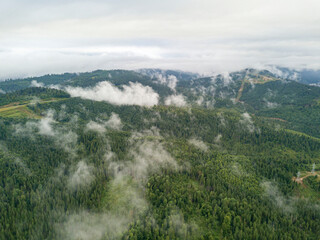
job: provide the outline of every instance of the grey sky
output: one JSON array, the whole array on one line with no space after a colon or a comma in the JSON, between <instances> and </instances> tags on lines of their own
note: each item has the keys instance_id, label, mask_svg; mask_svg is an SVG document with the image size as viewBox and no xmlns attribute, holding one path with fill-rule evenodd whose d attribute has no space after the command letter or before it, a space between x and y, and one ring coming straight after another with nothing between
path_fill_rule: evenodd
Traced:
<instances>
[{"instance_id":1,"label":"grey sky","mask_svg":"<svg viewBox=\"0 0 320 240\"><path fill-rule=\"evenodd\" d=\"M270 0L266 1L254 0L164 0L160 1L140 0L104 0L89 0L85 1L61 0L50 1L46 0L0 0L0 78L41 75L47 73L75 72L93 70L98 68L105 69L121 68L130 69L149 67L177 69L202 72L227 71L247 67L260 67L266 64L274 64L298 68L320 68L320 0Z\"/></svg>"}]
</instances>

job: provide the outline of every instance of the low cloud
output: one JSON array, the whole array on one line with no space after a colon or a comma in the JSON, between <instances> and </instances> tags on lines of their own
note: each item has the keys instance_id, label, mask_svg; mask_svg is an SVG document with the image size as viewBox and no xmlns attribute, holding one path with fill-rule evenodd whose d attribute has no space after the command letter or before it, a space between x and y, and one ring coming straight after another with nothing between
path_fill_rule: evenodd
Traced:
<instances>
[{"instance_id":1,"label":"low cloud","mask_svg":"<svg viewBox=\"0 0 320 240\"><path fill-rule=\"evenodd\" d=\"M247 113L243 113L241 116L240 123L246 127L250 133L253 133L256 129L253 123L251 116L246 112Z\"/></svg>"},{"instance_id":2,"label":"low cloud","mask_svg":"<svg viewBox=\"0 0 320 240\"><path fill-rule=\"evenodd\" d=\"M265 101L266 107L271 109L274 108L278 107L280 105L277 103L273 102Z\"/></svg>"},{"instance_id":3,"label":"low cloud","mask_svg":"<svg viewBox=\"0 0 320 240\"><path fill-rule=\"evenodd\" d=\"M0 151L5 157L13 160L15 164L16 164L23 169L25 173L29 176L33 174L26 164L20 157L16 156L14 152L8 150L7 146L6 146L5 142L0 141Z\"/></svg>"},{"instance_id":4,"label":"low cloud","mask_svg":"<svg viewBox=\"0 0 320 240\"><path fill-rule=\"evenodd\" d=\"M101 133L102 133L106 132L106 128L105 124L96 122L95 121L91 121L86 125L86 129L89 130L95 131Z\"/></svg>"},{"instance_id":5,"label":"low cloud","mask_svg":"<svg viewBox=\"0 0 320 240\"><path fill-rule=\"evenodd\" d=\"M182 212L178 209L175 210L174 209L169 217L168 215L168 222L172 223L171 224L171 226L175 233L175 235L179 236L182 239L187 239L191 236L189 236L190 232L192 233L192 237L197 237L197 239L201 236L198 236L199 230L199 226L194 222L189 223L184 220L184 217Z\"/></svg>"},{"instance_id":6,"label":"low cloud","mask_svg":"<svg viewBox=\"0 0 320 240\"><path fill-rule=\"evenodd\" d=\"M151 141L145 140L147 141L141 140L142 135L139 134L133 137L134 138L137 136L138 139L132 139L129 141L134 143L129 152L129 156L133 161L126 161L121 163L115 162L110 163L109 170L111 174L116 179L120 179L127 176L131 176L136 182L143 183L147 178L151 174L158 172L162 168L166 168L177 169L177 163L172 157L164 148L162 144L157 140Z\"/></svg>"},{"instance_id":7,"label":"low cloud","mask_svg":"<svg viewBox=\"0 0 320 240\"><path fill-rule=\"evenodd\" d=\"M127 216L121 216L113 214L104 213L93 213L86 211L81 212L72 214L67 217L67 221L62 224L57 224L57 229L58 235L60 239L75 240L91 240L102 239L107 236L109 240L110 239L120 239L124 231L127 229L131 219L128 212Z\"/></svg>"},{"instance_id":8,"label":"low cloud","mask_svg":"<svg viewBox=\"0 0 320 240\"><path fill-rule=\"evenodd\" d=\"M44 136L51 137L56 145L60 147L70 154L70 156L76 156L76 150L77 138L78 138L77 134L70 130L65 127L54 127L54 123L56 122L53 117L54 117L54 111L49 110L44 118L38 121L29 121L24 124L20 124L14 125L15 129L15 135L27 137L32 140L35 136L36 132L37 133ZM74 125L77 123L75 122L72 124ZM71 121L75 121L72 118Z\"/></svg>"},{"instance_id":9,"label":"low cloud","mask_svg":"<svg viewBox=\"0 0 320 240\"><path fill-rule=\"evenodd\" d=\"M278 189L278 188L274 183L267 181L266 182L262 182L261 185L264 191L264 195L270 199L276 206L284 212L286 213L290 213L294 212L294 203L293 199L286 198Z\"/></svg>"},{"instance_id":10,"label":"low cloud","mask_svg":"<svg viewBox=\"0 0 320 240\"><path fill-rule=\"evenodd\" d=\"M80 161L75 168L73 173L70 177L68 183L68 187L72 190L77 190L81 188L83 188L91 184L94 179L93 170L94 169L93 166L89 165L84 161Z\"/></svg>"},{"instance_id":11,"label":"low cloud","mask_svg":"<svg viewBox=\"0 0 320 240\"><path fill-rule=\"evenodd\" d=\"M224 72L220 75L222 75L224 83L224 86L228 86L232 81L232 78L228 72Z\"/></svg>"},{"instance_id":12,"label":"low cloud","mask_svg":"<svg viewBox=\"0 0 320 240\"><path fill-rule=\"evenodd\" d=\"M139 83L134 83L130 82L129 85L123 85L122 87L123 89L118 88L110 83L106 81L97 84L95 87L91 88L71 87L67 87L66 90L72 97L79 97L92 100L99 101L104 101L108 102L112 104L121 105L131 105L150 106L157 105L159 100L159 96L152 88L148 86L144 86Z\"/></svg>"},{"instance_id":13,"label":"low cloud","mask_svg":"<svg viewBox=\"0 0 320 240\"><path fill-rule=\"evenodd\" d=\"M112 129L119 130L122 128L122 123L120 118L118 114L114 113L112 113L110 119L106 122L106 126Z\"/></svg>"},{"instance_id":14,"label":"low cloud","mask_svg":"<svg viewBox=\"0 0 320 240\"><path fill-rule=\"evenodd\" d=\"M130 226L148 211L149 205L144 196L145 186L147 178L150 174L158 173L162 167L168 167L171 169L177 169L177 164L171 155L165 149L161 142L157 140L148 140L144 139L150 135L155 136L152 131L144 133L136 133L129 140L130 149L126 160L119 161L112 152L108 152L105 156L106 169L108 169L110 179L104 201L104 208L97 213L92 211L84 211L82 210L68 214L62 222L56 224L56 230L59 238L64 239L121 239ZM69 186L76 187L88 186L93 180L92 173L93 169L82 160L76 167L73 174L69 179ZM181 226L189 227L178 214L172 216L172 220L177 228ZM179 232L182 236L184 232Z\"/></svg>"},{"instance_id":15,"label":"low cloud","mask_svg":"<svg viewBox=\"0 0 320 240\"><path fill-rule=\"evenodd\" d=\"M187 104L183 95L179 94L180 95L172 95L168 96L165 100L165 105L174 105L180 107L186 106Z\"/></svg>"},{"instance_id":16,"label":"low cloud","mask_svg":"<svg viewBox=\"0 0 320 240\"><path fill-rule=\"evenodd\" d=\"M189 138L188 143L193 145L197 148L205 152L208 150L208 146L202 141L198 139L194 138L191 139L190 140Z\"/></svg>"},{"instance_id":17,"label":"low cloud","mask_svg":"<svg viewBox=\"0 0 320 240\"><path fill-rule=\"evenodd\" d=\"M222 136L223 135L219 134L215 137L214 142L216 143L220 143L221 141Z\"/></svg>"},{"instance_id":18,"label":"low cloud","mask_svg":"<svg viewBox=\"0 0 320 240\"><path fill-rule=\"evenodd\" d=\"M156 73L151 76L154 77L158 80L160 84L166 85L175 92L176 92L176 87L178 80L175 75L170 75L166 76L164 71L164 73Z\"/></svg>"},{"instance_id":19,"label":"low cloud","mask_svg":"<svg viewBox=\"0 0 320 240\"><path fill-rule=\"evenodd\" d=\"M36 80L32 80L31 83L31 87L44 87L44 84L42 83L37 82Z\"/></svg>"},{"instance_id":20,"label":"low cloud","mask_svg":"<svg viewBox=\"0 0 320 240\"><path fill-rule=\"evenodd\" d=\"M105 122L101 122L91 121L86 125L86 129L89 130L95 131L101 133L102 133L106 132L106 128L108 128L116 130L120 130L122 127L122 123L121 119L118 114L114 113L112 113L108 121Z\"/></svg>"},{"instance_id":21,"label":"low cloud","mask_svg":"<svg viewBox=\"0 0 320 240\"><path fill-rule=\"evenodd\" d=\"M54 135L54 131L52 125L53 122L54 124L53 116L53 112L51 111L49 111L46 116L47 117L42 118L39 123L38 127L39 129L39 133L42 135L52 136Z\"/></svg>"}]
</instances>

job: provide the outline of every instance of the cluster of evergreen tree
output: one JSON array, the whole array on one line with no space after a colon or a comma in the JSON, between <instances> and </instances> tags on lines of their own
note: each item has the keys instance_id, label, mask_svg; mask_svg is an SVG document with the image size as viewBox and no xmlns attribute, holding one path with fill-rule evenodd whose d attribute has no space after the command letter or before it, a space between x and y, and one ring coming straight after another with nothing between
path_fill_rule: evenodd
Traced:
<instances>
[{"instance_id":1,"label":"cluster of evergreen tree","mask_svg":"<svg viewBox=\"0 0 320 240\"><path fill-rule=\"evenodd\" d=\"M50 123L54 133L44 135L36 126L42 121L26 119L0 119L0 239L76 239L74 235L66 235L60 231L70 214L84 211L101 214L111 211L116 203L111 201L109 195L118 193L112 188L114 183L106 157L106 153L113 153L113 163L118 165L117 171L121 171L132 159L133 145L140 141L154 141L162 144L178 165L176 169L169 167L162 167L159 171L148 173L147 179L139 185L147 208L143 211L131 209L128 214L132 219L116 238L129 239L317 239L320 233L320 213L318 209L318 199L297 197L302 187L291 179L299 171L308 170L313 163L319 164L320 141L315 138L282 130L276 130L273 125L266 124L264 120L253 116L248 122L243 114L233 109L182 108L163 106L157 106L150 108L134 106L117 106L102 102L69 98L65 93L55 90L31 89L9 94L3 99L14 102L21 97L36 95L42 98L67 98L62 101L44 103L33 106L32 110L45 116L48 111L54 112L53 119ZM89 186L70 188L70 179L78 163L85 160L93 168L92 172L94 176ZM118 114L122 122L122 129L112 129L103 124L105 131L96 131L88 129L87 124L91 121L103 123L109 120L112 113ZM315 178L307 178L306 184L312 191L319 192L319 187ZM206 145L208 149L200 149L188 140L195 139ZM111 239L106 226L102 239ZM137 176L128 174L127 178L134 183ZM72 133L76 135L75 142L71 142Z\"/></svg>"}]
</instances>

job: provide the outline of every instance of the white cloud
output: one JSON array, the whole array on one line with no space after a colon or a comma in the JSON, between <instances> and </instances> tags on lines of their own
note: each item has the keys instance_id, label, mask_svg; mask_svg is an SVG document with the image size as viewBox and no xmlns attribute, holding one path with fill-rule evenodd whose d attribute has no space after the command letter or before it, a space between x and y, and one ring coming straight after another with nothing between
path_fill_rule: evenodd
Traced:
<instances>
[{"instance_id":1,"label":"white cloud","mask_svg":"<svg viewBox=\"0 0 320 240\"><path fill-rule=\"evenodd\" d=\"M50 137L53 139L55 144L63 149L70 154L70 157L76 157L76 149L75 147L77 143L77 138L78 138L77 134L65 127L54 127L54 123L56 122L53 117L55 111L49 110L44 118L38 121L28 121L24 124L19 124L15 125L15 134L21 136L27 137L34 140L34 135L37 131L38 134ZM73 117L69 123L75 120ZM74 121L73 125L77 124Z\"/></svg>"},{"instance_id":2,"label":"white cloud","mask_svg":"<svg viewBox=\"0 0 320 240\"><path fill-rule=\"evenodd\" d=\"M241 115L240 123L246 127L250 133L253 133L255 130L256 129L252 120L251 116L246 112Z\"/></svg>"},{"instance_id":3,"label":"white cloud","mask_svg":"<svg viewBox=\"0 0 320 240\"><path fill-rule=\"evenodd\" d=\"M1 4L0 15L0 79L12 77L37 75L47 73L70 71L87 71L99 68L107 69L118 68L130 69L152 67L206 72L219 71L230 71L250 66L270 64L277 64L290 67L302 67L320 68L320 28L317 10L320 6L320 2L316 0L281 0L260 1L246 0L241 1L227 0L222 2L217 0L203 0L200 5L196 0L181 0L171 1L167 0L152 2L146 0L128 1L103 1L99 0L85 1L62 0L52 1L6 1Z\"/></svg>"},{"instance_id":4,"label":"white cloud","mask_svg":"<svg viewBox=\"0 0 320 240\"><path fill-rule=\"evenodd\" d=\"M106 132L106 128L105 124L96 122L91 120L86 126L86 129L89 130L95 131L101 133L102 133Z\"/></svg>"},{"instance_id":5,"label":"white cloud","mask_svg":"<svg viewBox=\"0 0 320 240\"><path fill-rule=\"evenodd\" d=\"M151 77L153 77L157 78L160 84L162 84L166 85L175 92L176 91L176 87L178 80L175 75L168 75L170 76L166 77L165 73L156 73Z\"/></svg>"},{"instance_id":6,"label":"white cloud","mask_svg":"<svg viewBox=\"0 0 320 240\"><path fill-rule=\"evenodd\" d=\"M295 211L295 203L294 199L290 198L286 198L279 190L276 184L268 181L265 181L261 183L261 186L264 191L264 196L268 198L271 201L281 210L286 213L291 213Z\"/></svg>"},{"instance_id":7,"label":"white cloud","mask_svg":"<svg viewBox=\"0 0 320 240\"><path fill-rule=\"evenodd\" d=\"M47 117L42 118L39 123L38 128L39 128L39 132L41 135L54 136L55 134L54 129L53 131L52 123L54 123L53 116L53 112L51 111L49 111L46 116Z\"/></svg>"},{"instance_id":8,"label":"white cloud","mask_svg":"<svg viewBox=\"0 0 320 240\"><path fill-rule=\"evenodd\" d=\"M36 80L32 80L31 85L33 87L44 87L44 84L40 82L39 84Z\"/></svg>"},{"instance_id":9,"label":"white cloud","mask_svg":"<svg viewBox=\"0 0 320 240\"><path fill-rule=\"evenodd\" d=\"M87 131L88 130L92 130L97 132L102 133L106 132L106 127L117 130L119 130L122 128L122 124L121 119L118 114L114 113L112 113L108 121L106 122L96 122L91 120L86 126Z\"/></svg>"},{"instance_id":10,"label":"white cloud","mask_svg":"<svg viewBox=\"0 0 320 240\"><path fill-rule=\"evenodd\" d=\"M225 86L229 85L232 81L232 79L228 72L224 72L222 73L224 84Z\"/></svg>"},{"instance_id":11,"label":"white cloud","mask_svg":"<svg viewBox=\"0 0 320 240\"><path fill-rule=\"evenodd\" d=\"M112 129L116 129L117 130L121 129L122 125L121 120L118 114L114 113L112 113L110 119L106 122L106 126Z\"/></svg>"},{"instance_id":12,"label":"white cloud","mask_svg":"<svg viewBox=\"0 0 320 240\"><path fill-rule=\"evenodd\" d=\"M214 138L215 143L220 143L221 141L222 136L223 135L219 134L215 137L215 140Z\"/></svg>"},{"instance_id":13,"label":"white cloud","mask_svg":"<svg viewBox=\"0 0 320 240\"><path fill-rule=\"evenodd\" d=\"M91 88L71 87L67 87L66 90L72 97L79 97L92 100L99 101L104 101L108 102L112 104L121 105L131 105L150 106L157 105L158 103L159 96L152 88L148 86L144 86L139 83L134 83L130 82L128 86L123 84L123 91L110 83L108 81L98 83L95 87Z\"/></svg>"},{"instance_id":14,"label":"white cloud","mask_svg":"<svg viewBox=\"0 0 320 240\"><path fill-rule=\"evenodd\" d=\"M175 91L178 80L177 79L174 75L169 75L168 78L168 87Z\"/></svg>"},{"instance_id":15,"label":"white cloud","mask_svg":"<svg viewBox=\"0 0 320 240\"><path fill-rule=\"evenodd\" d=\"M58 224L57 231L60 239L77 240L93 240L102 239L107 236L109 240L110 239L119 239L122 235L125 230L127 230L129 224L133 218L129 213L129 212L125 215L106 213L94 213L87 211L80 211L82 212L72 214L67 216L67 220L62 224Z\"/></svg>"},{"instance_id":16,"label":"white cloud","mask_svg":"<svg viewBox=\"0 0 320 240\"><path fill-rule=\"evenodd\" d=\"M205 152L208 150L208 147L206 143L205 143L201 140L194 138L191 139L190 140L189 138L188 143L193 145L201 150Z\"/></svg>"},{"instance_id":17,"label":"white cloud","mask_svg":"<svg viewBox=\"0 0 320 240\"><path fill-rule=\"evenodd\" d=\"M132 139L133 144L131 148L129 153L133 160L134 161L128 161L120 164L119 162L112 162L109 167L110 172L114 177L116 179L122 179L129 176L133 177L136 181L140 183L145 181L149 175L158 172L160 168L168 167L175 170L179 167L176 162L172 156L168 153L160 142L156 140L154 141L145 141L141 140L141 136L145 136L138 134L138 141L134 135Z\"/></svg>"},{"instance_id":18,"label":"white cloud","mask_svg":"<svg viewBox=\"0 0 320 240\"><path fill-rule=\"evenodd\" d=\"M180 107L186 106L186 104L187 104L183 95L179 94L180 95L172 95L168 96L165 100L165 105L174 105Z\"/></svg>"},{"instance_id":19,"label":"white cloud","mask_svg":"<svg viewBox=\"0 0 320 240\"><path fill-rule=\"evenodd\" d=\"M94 169L93 166L89 165L84 161L79 161L73 173L70 177L68 183L68 187L73 190L77 190L78 189L83 188L91 184L91 183L94 179L93 170Z\"/></svg>"},{"instance_id":20,"label":"white cloud","mask_svg":"<svg viewBox=\"0 0 320 240\"><path fill-rule=\"evenodd\" d=\"M279 104L274 102L270 102L264 99L265 101L266 107L269 108L275 108L279 106Z\"/></svg>"}]
</instances>

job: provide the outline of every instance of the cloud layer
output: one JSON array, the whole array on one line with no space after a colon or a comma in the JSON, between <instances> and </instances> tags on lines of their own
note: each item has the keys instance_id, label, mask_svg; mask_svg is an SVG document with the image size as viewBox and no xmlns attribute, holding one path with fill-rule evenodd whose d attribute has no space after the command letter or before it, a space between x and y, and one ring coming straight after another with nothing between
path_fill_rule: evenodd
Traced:
<instances>
[{"instance_id":1,"label":"cloud layer","mask_svg":"<svg viewBox=\"0 0 320 240\"><path fill-rule=\"evenodd\" d=\"M66 90L72 97L79 97L92 100L99 101L105 101L113 104L120 105L131 105L150 106L157 105L159 100L159 95L150 87L141 85L140 83L130 83L127 87L127 85L122 86L122 90L109 83L108 81L98 83L95 87L91 88L71 87L67 87ZM113 119L111 124L115 123L117 119Z\"/></svg>"},{"instance_id":2,"label":"cloud layer","mask_svg":"<svg viewBox=\"0 0 320 240\"><path fill-rule=\"evenodd\" d=\"M318 11L320 2L316 0L281 0L260 1L246 0L241 1L227 0L222 2L217 0L185 0L152 2L145 0L129 1L75 0L57 1L39 1L35 0L25 1L17 0L2 2L0 13L0 79L11 77L37 75L48 73L70 71L86 71L101 68L105 69L120 68L133 69L147 67L153 67L205 72L218 71L229 71L250 66L259 66L267 64L278 64L289 67L303 67L320 68L320 28Z\"/></svg>"}]
</instances>

